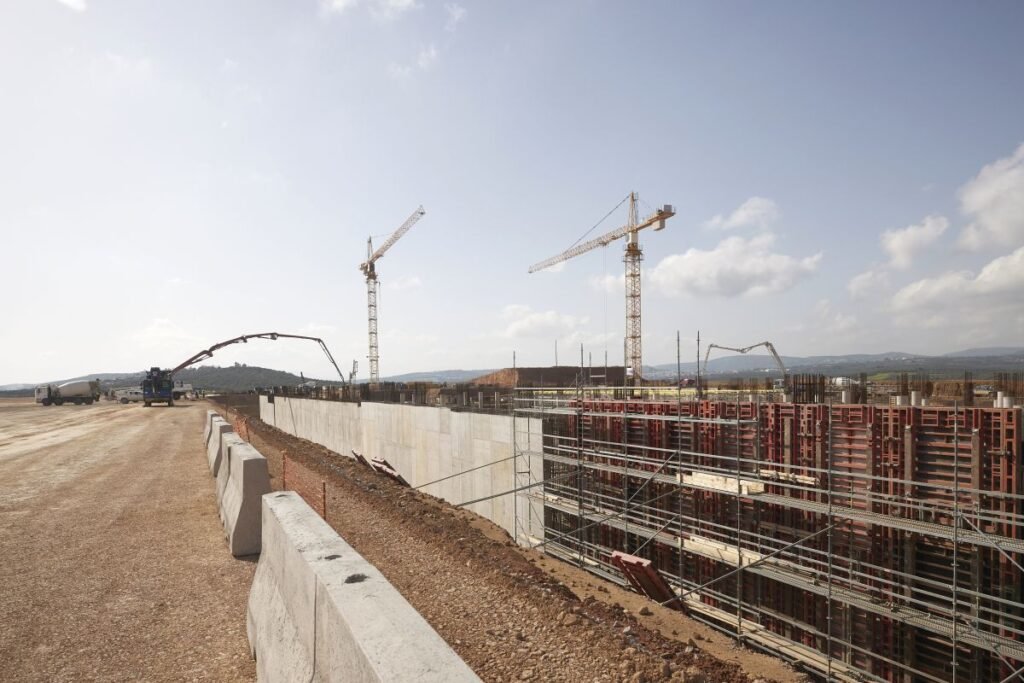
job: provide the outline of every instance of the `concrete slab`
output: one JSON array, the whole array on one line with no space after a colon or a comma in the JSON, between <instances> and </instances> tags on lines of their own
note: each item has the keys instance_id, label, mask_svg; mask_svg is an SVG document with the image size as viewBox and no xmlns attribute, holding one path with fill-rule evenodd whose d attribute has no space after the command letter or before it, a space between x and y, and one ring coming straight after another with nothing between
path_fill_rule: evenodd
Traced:
<instances>
[{"instance_id":1,"label":"concrete slab","mask_svg":"<svg viewBox=\"0 0 1024 683\"><path fill-rule=\"evenodd\" d=\"M307 681L386 681L467 682L480 680L380 573L349 546L293 491L266 494L262 500L262 552L249 600L248 631L260 681L302 680Z\"/></svg>"}]
</instances>

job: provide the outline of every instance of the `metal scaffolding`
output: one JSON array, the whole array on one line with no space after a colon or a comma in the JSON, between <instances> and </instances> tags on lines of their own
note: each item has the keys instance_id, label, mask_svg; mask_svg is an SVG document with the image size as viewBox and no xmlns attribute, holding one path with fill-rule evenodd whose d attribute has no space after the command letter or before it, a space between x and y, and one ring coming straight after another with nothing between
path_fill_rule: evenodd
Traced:
<instances>
[{"instance_id":1,"label":"metal scaffolding","mask_svg":"<svg viewBox=\"0 0 1024 683\"><path fill-rule=\"evenodd\" d=\"M624 554L648 563L675 596L663 601L755 648L776 654L825 679L847 681L1011 680L1024 663L1024 570L1024 497L1021 490L1021 413L1019 409L775 403L758 400L696 400L677 389L646 387L581 387L516 389L513 398L517 486L537 483L516 496L518 538L623 586L631 580L615 560Z\"/></svg>"}]
</instances>

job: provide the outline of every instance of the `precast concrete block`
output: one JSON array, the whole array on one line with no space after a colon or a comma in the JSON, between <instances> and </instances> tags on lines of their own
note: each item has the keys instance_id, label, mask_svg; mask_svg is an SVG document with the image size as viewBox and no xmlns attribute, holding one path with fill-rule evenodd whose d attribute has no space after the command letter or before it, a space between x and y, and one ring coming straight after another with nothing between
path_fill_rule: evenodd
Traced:
<instances>
[{"instance_id":1,"label":"precast concrete block","mask_svg":"<svg viewBox=\"0 0 1024 683\"><path fill-rule=\"evenodd\" d=\"M209 467L213 476L216 477L221 463L221 438L222 434L232 431L232 427L222 418L217 416L212 419L211 431L207 443L207 451Z\"/></svg>"},{"instance_id":2,"label":"precast concrete block","mask_svg":"<svg viewBox=\"0 0 1024 683\"><path fill-rule=\"evenodd\" d=\"M251 650L257 662L257 681L411 681L467 683L480 680L373 565L360 556L293 491L266 494L262 500L262 551L250 595L247 626Z\"/></svg>"},{"instance_id":3,"label":"precast concrete block","mask_svg":"<svg viewBox=\"0 0 1024 683\"><path fill-rule=\"evenodd\" d=\"M262 497L271 491L269 473L266 459L253 446L240 440L228 442L225 466L221 469L229 471L229 477L221 498L220 510L229 547L233 556L238 557L260 553L261 547L261 511Z\"/></svg>"},{"instance_id":4,"label":"precast concrete block","mask_svg":"<svg viewBox=\"0 0 1024 683\"><path fill-rule=\"evenodd\" d=\"M234 432L230 431L221 434L221 450L220 463L215 478L215 488L218 505L221 509L221 519L224 520L223 511L223 501L224 493L228 486L231 475L231 461L229 455L231 446L238 444L246 443Z\"/></svg>"},{"instance_id":5,"label":"precast concrete block","mask_svg":"<svg viewBox=\"0 0 1024 683\"><path fill-rule=\"evenodd\" d=\"M213 410L207 410L206 412L203 438L204 444L208 444L212 423L212 421L215 416L219 416L217 412Z\"/></svg>"}]
</instances>

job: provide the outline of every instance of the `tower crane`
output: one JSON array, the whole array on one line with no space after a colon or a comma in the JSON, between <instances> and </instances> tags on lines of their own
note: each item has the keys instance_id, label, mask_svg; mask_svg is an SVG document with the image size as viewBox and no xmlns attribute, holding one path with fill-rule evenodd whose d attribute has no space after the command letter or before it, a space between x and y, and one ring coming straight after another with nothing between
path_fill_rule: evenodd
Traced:
<instances>
[{"instance_id":1,"label":"tower crane","mask_svg":"<svg viewBox=\"0 0 1024 683\"><path fill-rule=\"evenodd\" d=\"M379 382L379 354L377 324L378 326L377 313L378 282L375 264L426 212L421 204L413 213L399 228L395 230L377 250L373 251L372 237L368 238L367 245L367 260L358 266L366 277L367 289L369 346L369 379L371 386L376 386Z\"/></svg>"},{"instance_id":2,"label":"tower crane","mask_svg":"<svg viewBox=\"0 0 1024 683\"><path fill-rule=\"evenodd\" d=\"M622 237L627 238L624 252L626 311L625 319L626 339L626 366L631 370L635 384L640 385L642 370L641 318L641 271L642 251L638 239L639 230L654 226L655 232L664 229L666 220L676 214L672 205L665 205L641 221L637 219L636 192L631 192L629 196L629 211L627 224L589 241L576 245L557 255L529 267L529 273L534 273L599 247L603 247Z\"/></svg>"},{"instance_id":3,"label":"tower crane","mask_svg":"<svg viewBox=\"0 0 1024 683\"><path fill-rule=\"evenodd\" d=\"M766 348L774 359L782 375L783 385L788 384L788 373L780 355L779 355L774 346L770 341L764 341L742 348L735 348L714 344L710 344L707 348L703 365L703 374L707 377L707 366L711 350L715 348L728 351L733 351L741 354L745 354L754 349L762 346Z\"/></svg>"}]
</instances>

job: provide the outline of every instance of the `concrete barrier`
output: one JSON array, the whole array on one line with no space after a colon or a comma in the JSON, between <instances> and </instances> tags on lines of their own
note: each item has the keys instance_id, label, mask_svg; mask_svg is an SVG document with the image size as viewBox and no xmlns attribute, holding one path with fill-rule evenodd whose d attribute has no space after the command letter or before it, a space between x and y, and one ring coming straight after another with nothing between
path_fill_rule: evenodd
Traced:
<instances>
[{"instance_id":1,"label":"concrete barrier","mask_svg":"<svg viewBox=\"0 0 1024 683\"><path fill-rule=\"evenodd\" d=\"M212 475L216 477L222 460L221 445L221 434L231 431L231 425L218 416L212 418L211 429L207 442L207 452L209 465Z\"/></svg>"},{"instance_id":2,"label":"concrete barrier","mask_svg":"<svg viewBox=\"0 0 1024 683\"><path fill-rule=\"evenodd\" d=\"M227 482L223 490L219 492L220 511L230 551L236 557L261 553L261 505L263 495L271 491L269 473L266 459L252 446L238 439L227 442L227 455L220 471L228 471Z\"/></svg>"},{"instance_id":3,"label":"concrete barrier","mask_svg":"<svg viewBox=\"0 0 1024 683\"><path fill-rule=\"evenodd\" d=\"M251 651L257 662L257 681L406 681L467 682L480 680L431 627L382 576L379 571L351 548L293 491L266 494L262 500L262 552L251 589L248 608L247 628Z\"/></svg>"},{"instance_id":4,"label":"concrete barrier","mask_svg":"<svg viewBox=\"0 0 1024 683\"><path fill-rule=\"evenodd\" d=\"M213 410L207 410L206 414L203 440L204 438L204 444L208 444L212 423L213 418L219 414Z\"/></svg>"},{"instance_id":5,"label":"concrete barrier","mask_svg":"<svg viewBox=\"0 0 1024 683\"><path fill-rule=\"evenodd\" d=\"M234 432L230 431L221 433L220 458L220 463L215 476L215 482L216 498L221 511L221 516L222 522L224 521L223 506L223 500L225 491L230 485L229 481L232 475L230 467L231 463L229 455L231 447L246 443Z\"/></svg>"}]
</instances>

